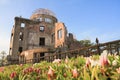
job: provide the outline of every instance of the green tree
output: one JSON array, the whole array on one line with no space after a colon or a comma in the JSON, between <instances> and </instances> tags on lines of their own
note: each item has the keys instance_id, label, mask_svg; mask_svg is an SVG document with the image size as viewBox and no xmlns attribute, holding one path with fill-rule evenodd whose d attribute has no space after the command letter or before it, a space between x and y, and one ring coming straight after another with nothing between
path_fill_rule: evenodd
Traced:
<instances>
[{"instance_id":1,"label":"green tree","mask_svg":"<svg viewBox=\"0 0 120 80\"><path fill-rule=\"evenodd\" d=\"M6 53L7 52L3 51L1 52L0 53L0 58L1 56L0 61L1 65L5 65L4 64L6 60Z\"/></svg>"},{"instance_id":2,"label":"green tree","mask_svg":"<svg viewBox=\"0 0 120 80\"><path fill-rule=\"evenodd\" d=\"M85 47L91 46L95 44L90 41L92 40L81 40L79 41L82 46Z\"/></svg>"}]
</instances>

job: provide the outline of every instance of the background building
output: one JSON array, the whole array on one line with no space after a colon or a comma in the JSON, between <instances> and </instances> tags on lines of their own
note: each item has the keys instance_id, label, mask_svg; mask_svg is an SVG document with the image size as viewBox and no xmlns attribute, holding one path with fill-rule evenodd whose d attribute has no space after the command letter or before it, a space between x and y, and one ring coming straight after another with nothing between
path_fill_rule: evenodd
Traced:
<instances>
[{"instance_id":1,"label":"background building","mask_svg":"<svg viewBox=\"0 0 120 80\"><path fill-rule=\"evenodd\" d=\"M70 33L68 34L65 24L61 22L58 22L57 18L56 18L54 13L51 11L47 9L42 9L40 8L35 11L30 18L31 19L27 19L20 17L15 17L15 23L12 29L11 35L10 46L8 58L8 61L13 63L17 63L18 61L22 61L37 58L42 57L49 54L54 53L57 51L65 51L78 48L80 47L79 41L78 43L74 38L73 40L73 35Z\"/></svg>"}]
</instances>

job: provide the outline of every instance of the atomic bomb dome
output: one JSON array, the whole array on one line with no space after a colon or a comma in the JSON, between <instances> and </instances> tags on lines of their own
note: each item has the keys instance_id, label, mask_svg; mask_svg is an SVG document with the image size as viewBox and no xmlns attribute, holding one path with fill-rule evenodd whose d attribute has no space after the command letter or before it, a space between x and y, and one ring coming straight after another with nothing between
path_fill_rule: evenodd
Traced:
<instances>
[{"instance_id":1,"label":"atomic bomb dome","mask_svg":"<svg viewBox=\"0 0 120 80\"><path fill-rule=\"evenodd\" d=\"M31 19L35 19L40 17L44 15L46 16L50 16L56 18L55 13L48 9L40 8L36 10L35 10L30 18Z\"/></svg>"},{"instance_id":2,"label":"atomic bomb dome","mask_svg":"<svg viewBox=\"0 0 120 80\"><path fill-rule=\"evenodd\" d=\"M54 14L51 10L47 9L40 8L36 10L33 12L33 16L35 14L41 14L50 15L55 17L55 12Z\"/></svg>"},{"instance_id":3,"label":"atomic bomb dome","mask_svg":"<svg viewBox=\"0 0 120 80\"><path fill-rule=\"evenodd\" d=\"M7 58L7 59L9 62L10 63L19 63L23 62L23 63L30 60L34 60L31 62L34 63L41 61L39 60L36 61L35 59L38 58L40 59L40 57L48 56L52 54L56 54L56 52L62 52L70 50L79 48L80 47L79 42L75 42L74 38L73 40L73 35L71 33L67 33L67 29L64 23L62 22L58 22L57 18L56 18L54 13L51 11L47 9L40 8L40 9L35 10L31 16L30 19L28 19L20 17L15 17L15 22L11 33L10 46L9 50L9 54ZM48 58L43 58L41 59L45 60ZM71 44L72 42L72 46ZM67 35L68 34L70 35Z\"/></svg>"}]
</instances>

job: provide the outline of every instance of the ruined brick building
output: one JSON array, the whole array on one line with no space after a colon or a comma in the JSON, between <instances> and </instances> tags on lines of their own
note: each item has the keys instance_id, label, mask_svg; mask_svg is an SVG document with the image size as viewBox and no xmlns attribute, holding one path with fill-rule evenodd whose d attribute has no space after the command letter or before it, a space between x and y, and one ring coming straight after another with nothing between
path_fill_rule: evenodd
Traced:
<instances>
[{"instance_id":1,"label":"ruined brick building","mask_svg":"<svg viewBox=\"0 0 120 80\"><path fill-rule=\"evenodd\" d=\"M60 52L78 48L80 47L80 44L74 39L72 34L67 32L67 30L65 24L61 22L58 22L58 20L55 16L55 14L51 11L47 9L42 9L40 8L35 11L30 18L31 19L28 19L20 17L15 17L14 22L15 22L13 27L11 33L10 45L9 54L7 58L9 62L13 62L14 64L14 61L22 61L36 58L40 57L54 53L59 49Z\"/></svg>"}]
</instances>

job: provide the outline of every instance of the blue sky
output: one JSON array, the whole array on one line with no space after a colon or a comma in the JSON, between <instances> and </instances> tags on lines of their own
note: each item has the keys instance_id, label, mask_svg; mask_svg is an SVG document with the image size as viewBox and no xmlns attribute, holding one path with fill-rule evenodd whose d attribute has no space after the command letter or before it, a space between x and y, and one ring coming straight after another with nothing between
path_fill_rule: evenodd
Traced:
<instances>
[{"instance_id":1,"label":"blue sky","mask_svg":"<svg viewBox=\"0 0 120 80\"><path fill-rule=\"evenodd\" d=\"M5 51L8 53L9 49L10 38L12 26L14 25L14 17L17 16L21 16L25 18L30 18L30 15L31 17L33 11L39 8L47 8L54 12L59 21L60 22L64 22L68 30L68 32L70 32L74 34L77 40L88 39L90 39L93 43L94 41L97 36L101 43L102 42L106 42L120 39L120 0L0 0L0 52L4 50Z\"/></svg>"}]
</instances>

